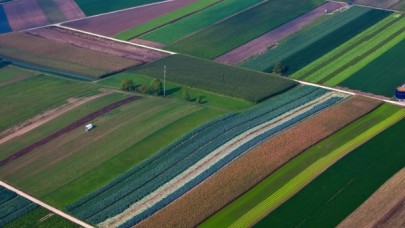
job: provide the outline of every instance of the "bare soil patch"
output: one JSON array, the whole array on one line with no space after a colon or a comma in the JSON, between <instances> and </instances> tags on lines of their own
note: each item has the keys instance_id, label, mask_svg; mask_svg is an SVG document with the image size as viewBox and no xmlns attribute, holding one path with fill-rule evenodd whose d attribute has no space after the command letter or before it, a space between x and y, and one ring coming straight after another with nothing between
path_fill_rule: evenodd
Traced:
<instances>
[{"instance_id":1,"label":"bare soil patch","mask_svg":"<svg viewBox=\"0 0 405 228\"><path fill-rule=\"evenodd\" d=\"M63 14L67 20L71 20L85 17L85 15L80 8L76 3L74 0L54 0L54 1L58 6L58 7Z\"/></svg>"},{"instance_id":2,"label":"bare soil patch","mask_svg":"<svg viewBox=\"0 0 405 228\"><path fill-rule=\"evenodd\" d=\"M385 183L369 198L358 208L343 221L338 227L342 228L349 227L403 227L405 223L405 167L401 171L396 174Z\"/></svg>"},{"instance_id":3,"label":"bare soil patch","mask_svg":"<svg viewBox=\"0 0 405 228\"><path fill-rule=\"evenodd\" d=\"M84 19L66 23L63 25L70 27L95 33L107 36L112 36L123 31L130 29L146 22L150 20L175 10L196 1L197 0L175 0L177 1L166 2L152 5L125 10Z\"/></svg>"},{"instance_id":4,"label":"bare soil patch","mask_svg":"<svg viewBox=\"0 0 405 228\"><path fill-rule=\"evenodd\" d=\"M216 61L231 64L236 64L241 62L246 59L255 55L258 55L264 52L270 47L276 44L280 40L296 32L317 18L325 14L325 9L329 12L333 11L340 8L344 6L344 4L335 2L329 2L285 24L255 39L225 54L217 58Z\"/></svg>"},{"instance_id":5,"label":"bare soil patch","mask_svg":"<svg viewBox=\"0 0 405 228\"><path fill-rule=\"evenodd\" d=\"M152 62L163 57L169 54L145 48L114 41L100 37L87 34L59 27L51 26L53 27L48 27L29 31L28 33L37 36L58 42L59 43L64 43L76 46L82 48L84 48L116 56L134 60L142 64Z\"/></svg>"},{"instance_id":6,"label":"bare soil patch","mask_svg":"<svg viewBox=\"0 0 405 228\"><path fill-rule=\"evenodd\" d=\"M8 19L10 25L13 31L18 31L26 29L45 25L49 23L46 16L43 11L40 7L36 0L24 0L22 1L14 1L4 4L3 6Z\"/></svg>"}]
</instances>

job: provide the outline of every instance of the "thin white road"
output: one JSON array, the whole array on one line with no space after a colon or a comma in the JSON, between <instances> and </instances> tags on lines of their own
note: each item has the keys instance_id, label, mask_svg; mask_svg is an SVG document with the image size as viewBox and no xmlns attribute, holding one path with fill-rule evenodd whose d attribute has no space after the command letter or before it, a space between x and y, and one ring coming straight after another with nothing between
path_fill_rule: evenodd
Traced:
<instances>
[{"instance_id":1,"label":"thin white road","mask_svg":"<svg viewBox=\"0 0 405 228\"><path fill-rule=\"evenodd\" d=\"M43 202L19 190L1 181L0 182L0 186L2 186L29 200L38 205L68 220L82 227L87 228L92 228L94 227L90 225L67 214Z\"/></svg>"},{"instance_id":2,"label":"thin white road","mask_svg":"<svg viewBox=\"0 0 405 228\"><path fill-rule=\"evenodd\" d=\"M358 4L354 3L350 4L353 6L355 6L369 8L374 9L388 11L396 13L404 14L404 12L403 11L399 11L399 10L383 8L371 6ZM325 0L331 2L345 3L346 2L335 0Z\"/></svg>"}]
</instances>

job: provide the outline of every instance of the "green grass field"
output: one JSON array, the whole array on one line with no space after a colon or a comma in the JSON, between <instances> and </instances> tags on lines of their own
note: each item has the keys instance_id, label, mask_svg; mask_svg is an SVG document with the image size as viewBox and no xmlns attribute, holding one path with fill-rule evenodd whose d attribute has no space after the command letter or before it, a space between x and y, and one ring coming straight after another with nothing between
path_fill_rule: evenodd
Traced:
<instances>
[{"instance_id":1,"label":"green grass field","mask_svg":"<svg viewBox=\"0 0 405 228\"><path fill-rule=\"evenodd\" d=\"M283 92L296 85L296 83L287 79L271 75L249 70L217 63L189 56L181 55L172 55L165 58L144 66L139 67L134 70L135 73L161 79L163 80L163 67L167 66L167 75L166 80L172 82L195 88L206 90L215 93L241 99L252 102L258 102L277 94Z\"/></svg>"},{"instance_id":2,"label":"green grass field","mask_svg":"<svg viewBox=\"0 0 405 228\"><path fill-rule=\"evenodd\" d=\"M405 116L405 111L390 105L384 105L356 121L307 150L271 175L256 186L210 218L202 224L202 227L243 227L252 225L258 219L275 208L312 180L324 170L350 151L362 144Z\"/></svg>"},{"instance_id":3,"label":"green grass field","mask_svg":"<svg viewBox=\"0 0 405 228\"><path fill-rule=\"evenodd\" d=\"M166 82L166 96L173 98L184 100L183 91L186 89L191 97L191 101L193 101L198 97L202 97L202 101L201 103L205 106L216 109L230 111L236 111L245 109L254 105L254 103L242 100L220 95L202 90L194 88L187 88L183 85L181 85L169 82ZM133 80L136 86L145 85L150 85L153 78L128 71L113 76L108 78L97 81L98 85L116 89L120 89L120 84L122 80L127 79Z\"/></svg>"},{"instance_id":4,"label":"green grass field","mask_svg":"<svg viewBox=\"0 0 405 228\"><path fill-rule=\"evenodd\" d=\"M237 0L235 1L224 1L217 4L209 8L191 15L178 21L174 22L143 35L139 38L157 42L167 45L187 35L197 31L213 24L223 19L246 9L258 3L262 2L262 0Z\"/></svg>"},{"instance_id":5,"label":"green grass field","mask_svg":"<svg viewBox=\"0 0 405 228\"><path fill-rule=\"evenodd\" d=\"M351 89L354 89L372 93L389 97L393 97L395 92L395 88L403 84L405 80L405 69L402 65L405 57L405 41L404 38L401 42L383 54L363 68L344 81L338 85L342 87L347 87Z\"/></svg>"},{"instance_id":6,"label":"green grass field","mask_svg":"<svg viewBox=\"0 0 405 228\"><path fill-rule=\"evenodd\" d=\"M39 74L36 72L32 71L17 67L18 66L9 65L5 65L7 66L0 67L0 88L1 86L1 85L5 85L7 84L16 82L27 78Z\"/></svg>"},{"instance_id":7,"label":"green grass field","mask_svg":"<svg viewBox=\"0 0 405 228\"><path fill-rule=\"evenodd\" d=\"M34 227L41 228L52 228L59 227L70 228L79 227L79 226L59 216L54 214L51 216L47 218L46 216L50 216L51 212L41 207L39 207L26 215L19 218L19 219L15 220L10 223L5 225L4 228L30 228Z\"/></svg>"},{"instance_id":8,"label":"green grass field","mask_svg":"<svg viewBox=\"0 0 405 228\"><path fill-rule=\"evenodd\" d=\"M405 137L401 134L405 125L405 119L404 119L353 151L327 170L298 193L285 203L258 223L256 227L284 227L289 226L312 227L332 227L336 226L347 216L358 207L375 191L387 180L397 172L403 168L405 164L405 156L403 156L403 149L405 145ZM295 216L290 216L293 211Z\"/></svg>"},{"instance_id":9,"label":"green grass field","mask_svg":"<svg viewBox=\"0 0 405 228\"><path fill-rule=\"evenodd\" d=\"M211 59L219 56L273 29L295 18L324 3L324 1L318 0L303 0L298 2L291 0L273 0L262 4L212 26L208 28L181 39L166 48L173 51Z\"/></svg>"},{"instance_id":10,"label":"green grass field","mask_svg":"<svg viewBox=\"0 0 405 228\"><path fill-rule=\"evenodd\" d=\"M143 24L127 30L113 36L118 39L125 40L129 40L140 35L153 30L160 27L182 18L209 7L221 1L222 0L199 0L186 6L166 14L159 17L151 20Z\"/></svg>"},{"instance_id":11,"label":"green grass field","mask_svg":"<svg viewBox=\"0 0 405 228\"><path fill-rule=\"evenodd\" d=\"M85 14L86 16L90 16L105 13L138 6L162 1L163 0L134 0L130 1L126 0L113 0L115 1L107 0L74 0Z\"/></svg>"},{"instance_id":12,"label":"green grass field","mask_svg":"<svg viewBox=\"0 0 405 228\"><path fill-rule=\"evenodd\" d=\"M270 49L263 54L252 58L241 64L242 66L267 72L271 72L275 64L280 63L287 69L285 74L289 75L304 67L340 45L386 17L389 13L377 10L372 10L365 8L353 7L348 10L329 16L322 17L313 24L291 36L282 42L274 48Z\"/></svg>"},{"instance_id":13,"label":"green grass field","mask_svg":"<svg viewBox=\"0 0 405 228\"><path fill-rule=\"evenodd\" d=\"M112 103L123 99L129 95L118 93L113 93L94 100L90 101L85 104L71 110L58 117L53 120L42 125L35 129L20 136L14 138L4 143L0 144L0 160L4 159L15 152L20 150L24 148L62 128L72 123L76 120L82 118L87 115L100 109Z\"/></svg>"},{"instance_id":14,"label":"green grass field","mask_svg":"<svg viewBox=\"0 0 405 228\"><path fill-rule=\"evenodd\" d=\"M0 123L0 132L19 124L28 119L49 109L52 109L65 103L67 98L89 96L98 93L98 87L90 84L71 80L53 76L38 75L24 80L1 87L0 94L0 116L2 116Z\"/></svg>"}]
</instances>

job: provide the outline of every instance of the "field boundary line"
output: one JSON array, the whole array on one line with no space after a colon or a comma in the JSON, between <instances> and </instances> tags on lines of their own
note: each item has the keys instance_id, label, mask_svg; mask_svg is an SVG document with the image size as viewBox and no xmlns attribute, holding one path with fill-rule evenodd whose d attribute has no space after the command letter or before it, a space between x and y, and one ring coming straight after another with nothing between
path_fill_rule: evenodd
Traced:
<instances>
[{"instance_id":1,"label":"field boundary line","mask_svg":"<svg viewBox=\"0 0 405 228\"><path fill-rule=\"evenodd\" d=\"M68 30L77 32L89 35L94 36L112 41L129 45L137 47L140 47L156 51L169 54L171 55L178 54L175 52L173 52L157 48L151 47L144 45L134 43L117 39L115 38L105 36L89 32L77 29L76 29L59 24L53 24L55 25L50 25L48 26L53 26L61 28Z\"/></svg>"},{"instance_id":2,"label":"field boundary line","mask_svg":"<svg viewBox=\"0 0 405 228\"><path fill-rule=\"evenodd\" d=\"M356 6L361 7L374 9L379 10L388 11L396 13L404 14L404 12L402 11L397 10L388 8L383 8L372 6L365 5L354 3L352 3L351 6ZM342 4L346 3L345 2L334 0L327 0L325 1L332 2L344 3Z\"/></svg>"},{"instance_id":3,"label":"field boundary line","mask_svg":"<svg viewBox=\"0 0 405 228\"><path fill-rule=\"evenodd\" d=\"M25 198L42 207L66 219L80 226L87 228L92 228L94 227L78 219L63 212L29 195L1 181L0 182L0 186L2 186L7 189L14 192L19 195Z\"/></svg>"}]
</instances>

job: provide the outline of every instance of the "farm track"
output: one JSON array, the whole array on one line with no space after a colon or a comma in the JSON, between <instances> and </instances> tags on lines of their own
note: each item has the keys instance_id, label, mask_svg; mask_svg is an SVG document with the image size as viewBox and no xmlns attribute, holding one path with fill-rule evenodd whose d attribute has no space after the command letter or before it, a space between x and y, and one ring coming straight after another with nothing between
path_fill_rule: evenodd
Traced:
<instances>
[{"instance_id":1,"label":"farm track","mask_svg":"<svg viewBox=\"0 0 405 228\"><path fill-rule=\"evenodd\" d=\"M390 11L396 13L404 13L403 11L387 8L383 8L369 5L353 3L351 4L355 6L369 8L379 10ZM342 3L342 1L328 0L325 1L333 2ZM396 4L392 5L395 6L395 5Z\"/></svg>"},{"instance_id":2,"label":"farm track","mask_svg":"<svg viewBox=\"0 0 405 228\"><path fill-rule=\"evenodd\" d=\"M332 11L336 10L343 7L343 3L329 2L285 24L237 48L215 59L215 61L230 64L237 64L255 55L261 54L267 50L271 46L276 44L280 40L296 32L317 18L323 15L325 10Z\"/></svg>"},{"instance_id":3,"label":"farm track","mask_svg":"<svg viewBox=\"0 0 405 228\"><path fill-rule=\"evenodd\" d=\"M4 143L14 138L24 134L50 121L63 114L68 111L69 111L86 103L93 100L112 93L114 91L110 90L111 91L106 91L96 95L79 99L73 98L75 99L68 99L68 103L51 110L49 110L34 117L24 122L20 126L5 130L4 132L9 132L9 134L3 138L0 138L0 144ZM0 134L1 136L5 134Z\"/></svg>"},{"instance_id":4,"label":"farm track","mask_svg":"<svg viewBox=\"0 0 405 228\"><path fill-rule=\"evenodd\" d=\"M36 148L45 144L64 134L69 132L87 123L95 118L100 116L107 112L108 112L126 104L139 99L141 97L135 96L130 97L107 106L82 118L50 135L40 140L21 150L0 161L0 167L19 158L30 152Z\"/></svg>"},{"instance_id":5,"label":"farm track","mask_svg":"<svg viewBox=\"0 0 405 228\"><path fill-rule=\"evenodd\" d=\"M94 227L69 215L45 203L21 191L1 181L0 180L0 185L9 190L14 192L22 197L23 197L44 208L78 225L85 228L92 228Z\"/></svg>"}]
</instances>

